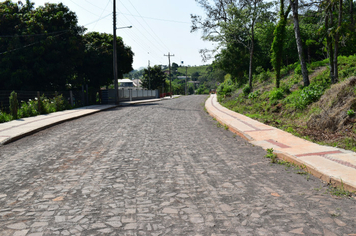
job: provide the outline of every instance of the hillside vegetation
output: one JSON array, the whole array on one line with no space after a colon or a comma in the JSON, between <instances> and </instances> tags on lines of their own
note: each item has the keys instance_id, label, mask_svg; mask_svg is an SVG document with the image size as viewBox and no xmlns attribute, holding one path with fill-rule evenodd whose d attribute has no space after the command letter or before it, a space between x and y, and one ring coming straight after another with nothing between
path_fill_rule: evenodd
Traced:
<instances>
[{"instance_id":1,"label":"hillside vegetation","mask_svg":"<svg viewBox=\"0 0 356 236\"><path fill-rule=\"evenodd\" d=\"M232 110L240 113L309 140L322 144L329 145L351 150L356 151L356 120L355 116L356 106L356 56L342 57L340 55L338 68L339 70L339 82L332 85L330 82L330 73L327 60L312 63L308 65L308 69L310 81L310 86L303 87L301 76L300 67L297 63L284 67L281 71L282 78L280 88L275 88L275 74L271 72L258 69L259 73L254 74L253 79L253 91L251 91L249 86L239 86L231 80L231 76L226 76L224 82L217 89L219 103Z\"/></svg>"}]
</instances>

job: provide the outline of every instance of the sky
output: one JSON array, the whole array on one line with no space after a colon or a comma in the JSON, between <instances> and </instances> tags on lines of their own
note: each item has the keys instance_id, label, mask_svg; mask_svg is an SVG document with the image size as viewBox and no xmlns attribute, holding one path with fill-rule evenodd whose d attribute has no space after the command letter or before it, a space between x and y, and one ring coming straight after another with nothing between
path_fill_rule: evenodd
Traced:
<instances>
[{"instance_id":1,"label":"sky","mask_svg":"<svg viewBox=\"0 0 356 236\"><path fill-rule=\"evenodd\" d=\"M134 57L133 68L137 69L148 66L149 60L151 66L156 65L168 65L168 54L174 55L171 59L171 63L175 62L179 65L190 66L209 64L212 61L203 62L199 50L204 48L213 49L211 42L204 42L201 38L203 32L198 32L190 33L191 21L190 14L195 14L204 16L204 12L194 0L182 0L178 1L168 0L116 0L117 22L117 35L123 38L125 45L130 46L135 55ZM46 3L62 3L67 6L71 11L75 12L78 18L78 24L87 28L87 32L113 33L113 0L31 0L35 3L35 7L42 6ZM118 28L132 26L132 28Z\"/></svg>"}]
</instances>

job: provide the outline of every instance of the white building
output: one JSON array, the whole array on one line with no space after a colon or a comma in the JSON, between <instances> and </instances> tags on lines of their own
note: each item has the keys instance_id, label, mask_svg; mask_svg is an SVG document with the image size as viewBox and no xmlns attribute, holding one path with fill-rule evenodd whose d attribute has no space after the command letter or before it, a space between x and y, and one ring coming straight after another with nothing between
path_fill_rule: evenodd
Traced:
<instances>
[{"instance_id":1,"label":"white building","mask_svg":"<svg viewBox=\"0 0 356 236\"><path fill-rule=\"evenodd\" d=\"M123 88L132 87L137 87L137 86L132 80L128 79L120 79L118 80L119 86L119 87Z\"/></svg>"}]
</instances>

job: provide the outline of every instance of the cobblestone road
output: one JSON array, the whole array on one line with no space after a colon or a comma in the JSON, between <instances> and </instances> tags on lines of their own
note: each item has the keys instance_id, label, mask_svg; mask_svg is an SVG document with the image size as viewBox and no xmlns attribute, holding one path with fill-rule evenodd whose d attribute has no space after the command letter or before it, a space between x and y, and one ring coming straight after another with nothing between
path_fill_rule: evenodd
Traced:
<instances>
[{"instance_id":1,"label":"cobblestone road","mask_svg":"<svg viewBox=\"0 0 356 236\"><path fill-rule=\"evenodd\" d=\"M326 189L318 179L298 174L292 169L285 170L285 166L271 165L263 150L253 146L218 125L204 111L205 96L190 96L150 104L113 109L56 126L0 148L0 235L137 235L356 235L356 210L355 199L340 199L324 193Z\"/></svg>"}]
</instances>

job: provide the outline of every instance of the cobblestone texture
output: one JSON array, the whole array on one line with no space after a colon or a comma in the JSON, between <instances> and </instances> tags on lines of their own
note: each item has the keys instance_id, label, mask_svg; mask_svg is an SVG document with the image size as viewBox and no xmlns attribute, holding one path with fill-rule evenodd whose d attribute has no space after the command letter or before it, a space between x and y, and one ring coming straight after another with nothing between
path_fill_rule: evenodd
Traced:
<instances>
[{"instance_id":1,"label":"cobblestone texture","mask_svg":"<svg viewBox=\"0 0 356 236\"><path fill-rule=\"evenodd\" d=\"M43 235L317 235L345 235L356 234L356 211L355 199L339 199L324 193L325 188L318 179L305 177L285 170L284 166L272 165L264 158L265 152L260 148L254 147L238 137L218 126L215 121L204 112L205 96L190 96L167 101L110 110L59 125L0 148L0 235L38 236Z\"/></svg>"}]
</instances>

